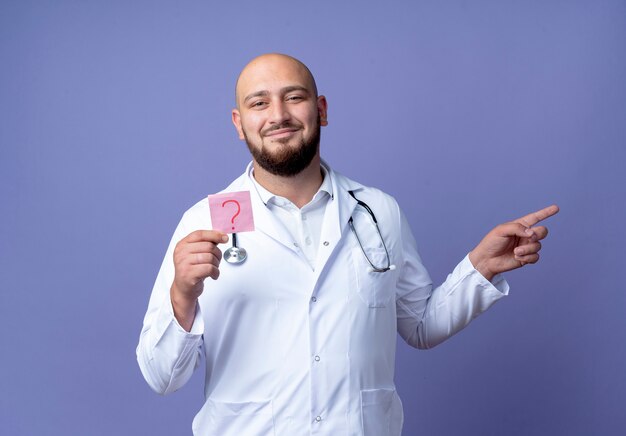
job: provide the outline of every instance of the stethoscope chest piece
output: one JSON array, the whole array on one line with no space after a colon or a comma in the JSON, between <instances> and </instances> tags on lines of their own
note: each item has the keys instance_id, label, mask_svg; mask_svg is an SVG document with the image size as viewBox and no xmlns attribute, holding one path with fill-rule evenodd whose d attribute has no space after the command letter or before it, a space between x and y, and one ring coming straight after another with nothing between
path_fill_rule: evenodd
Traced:
<instances>
[{"instance_id":1,"label":"stethoscope chest piece","mask_svg":"<svg viewBox=\"0 0 626 436\"><path fill-rule=\"evenodd\" d=\"M245 261L247 257L246 249L234 246L227 249L224 254L224 258L226 262L233 264L239 264Z\"/></svg>"},{"instance_id":2,"label":"stethoscope chest piece","mask_svg":"<svg viewBox=\"0 0 626 436\"><path fill-rule=\"evenodd\" d=\"M233 245L224 252L224 259L227 263L234 264L240 264L244 262L247 258L247 253L245 249L237 246L237 240L236 233L232 233L232 241Z\"/></svg>"}]
</instances>

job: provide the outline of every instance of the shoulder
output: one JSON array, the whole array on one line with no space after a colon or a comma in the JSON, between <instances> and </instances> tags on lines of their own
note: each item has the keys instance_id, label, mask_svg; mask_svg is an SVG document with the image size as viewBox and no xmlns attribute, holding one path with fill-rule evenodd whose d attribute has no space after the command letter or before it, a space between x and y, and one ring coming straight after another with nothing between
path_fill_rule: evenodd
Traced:
<instances>
[{"instance_id":1,"label":"shoulder","mask_svg":"<svg viewBox=\"0 0 626 436\"><path fill-rule=\"evenodd\" d=\"M399 208L397 201L393 196L375 187L368 186L353 180L335 171L331 170L333 175L333 180L336 185L336 190L340 193L348 193L348 191L352 191L357 199L367 204L373 209L375 208L381 210L381 213L388 212L394 214L398 212Z\"/></svg>"}]
</instances>

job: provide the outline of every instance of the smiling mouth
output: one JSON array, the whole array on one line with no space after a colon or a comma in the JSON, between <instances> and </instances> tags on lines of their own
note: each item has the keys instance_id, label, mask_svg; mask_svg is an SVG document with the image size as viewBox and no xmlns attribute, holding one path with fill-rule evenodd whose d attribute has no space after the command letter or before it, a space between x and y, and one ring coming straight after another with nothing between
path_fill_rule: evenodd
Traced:
<instances>
[{"instance_id":1,"label":"smiling mouth","mask_svg":"<svg viewBox=\"0 0 626 436\"><path fill-rule=\"evenodd\" d=\"M273 130L265 134L264 136L274 138L282 138L290 136L299 130L298 128L291 127L289 128L285 128Z\"/></svg>"}]
</instances>

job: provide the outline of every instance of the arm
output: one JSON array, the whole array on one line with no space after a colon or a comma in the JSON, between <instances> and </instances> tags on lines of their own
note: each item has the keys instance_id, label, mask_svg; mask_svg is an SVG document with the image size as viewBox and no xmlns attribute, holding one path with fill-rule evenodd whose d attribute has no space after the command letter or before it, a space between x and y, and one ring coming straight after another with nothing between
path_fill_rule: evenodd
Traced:
<instances>
[{"instance_id":1,"label":"arm","mask_svg":"<svg viewBox=\"0 0 626 436\"><path fill-rule=\"evenodd\" d=\"M440 287L433 289L431 280L422 263L416 248L415 242L405 219L402 215L400 224L403 242L403 266L398 283L397 305L398 330L402 337L411 345L418 348L432 348L464 328L476 317L485 311L501 298L508 294L509 286L498 273L508 271L510 266L519 267L524 263L533 263L537 261L539 248L538 239L543 239L547 234L547 229L537 227L531 229L532 235L523 228L524 236L518 240L517 225L504 224L491 231L472 252L461 261ZM477 264L485 270L481 271L473 266ZM548 207L550 215L557 212Z\"/></svg>"},{"instance_id":2,"label":"arm","mask_svg":"<svg viewBox=\"0 0 626 436\"><path fill-rule=\"evenodd\" d=\"M215 279L219 274L217 268L221 254L214 244L202 240L202 231L193 232L176 243L185 233L182 221L173 237L158 275L153 289L137 349L137 359L143 375L150 387L158 393L165 394L175 391L185 384L198 364L202 351L204 325L196 298L202 293L204 276L198 273L202 269ZM212 235L222 241L222 234ZM209 249L207 254L199 244ZM208 261L211 266L206 265L204 261ZM214 248L219 254L213 253Z\"/></svg>"}]
</instances>

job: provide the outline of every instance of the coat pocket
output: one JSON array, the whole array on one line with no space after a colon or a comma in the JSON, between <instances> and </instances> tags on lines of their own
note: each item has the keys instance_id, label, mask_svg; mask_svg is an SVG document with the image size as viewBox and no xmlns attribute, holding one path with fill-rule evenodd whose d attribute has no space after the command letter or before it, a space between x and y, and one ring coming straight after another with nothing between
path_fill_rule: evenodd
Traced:
<instances>
[{"instance_id":1,"label":"coat pocket","mask_svg":"<svg viewBox=\"0 0 626 436\"><path fill-rule=\"evenodd\" d=\"M241 436L245 435L274 436L274 420L272 404L271 400L263 401L231 402L219 401L209 398L194 420L193 425L194 435L211 436Z\"/></svg>"},{"instance_id":2,"label":"coat pocket","mask_svg":"<svg viewBox=\"0 0 626 436\"><path fill-rule=\"evenodd\" d=\"M400 436L403 422L402 409L402 405L394 389L384 389L370 389L361 391L361 416L363 436Z\"/></svg>"},{"instance_id":3,"label":"coat pocket","mask_svg":"<svg viewBox=\"0 0 626 436\"><path fill-rule=\"evenodd\" d=\"M360 247L352 248L352 257L356 280L356 286L359 297L371 308L383 308L387 306L395 292L395 284L396 270L390 270L383 272L374 272L368 260L375 266L379 268L387 266L387 252L382 248L365 248L363 251Z\"/></svg>"}]
</instances>

